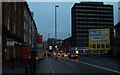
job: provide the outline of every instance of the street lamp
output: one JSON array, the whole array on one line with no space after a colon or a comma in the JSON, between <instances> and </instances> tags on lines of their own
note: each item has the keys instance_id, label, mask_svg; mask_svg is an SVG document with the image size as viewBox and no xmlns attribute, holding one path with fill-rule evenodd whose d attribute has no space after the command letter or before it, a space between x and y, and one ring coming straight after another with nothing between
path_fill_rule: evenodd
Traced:
<instances>
[{"instance_id":1,"label":"street lamp","mask_svg":"<svg viewBox=\"0 0 120 75\"><path fill-rule=\"evenodd\" d=\"M55 7L55 45L56 47L57 35L57 7L59 7L57 4Z\"/></svg>"}]
</instances>

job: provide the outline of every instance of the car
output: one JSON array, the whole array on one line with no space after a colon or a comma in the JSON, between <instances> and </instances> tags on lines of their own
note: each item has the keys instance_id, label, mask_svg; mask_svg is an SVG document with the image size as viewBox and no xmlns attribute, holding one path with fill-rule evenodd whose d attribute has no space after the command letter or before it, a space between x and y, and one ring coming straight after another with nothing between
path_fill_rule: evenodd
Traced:
<instances>
[{"instance_id":1,"label":"car","mask_svg":"<svg viewBox=\"0 0 120 75\"><path fill-rule=\"evenodd\" d=\"M61 57L64 57L64 53L61 53Z\"/></svg>"},{"instance_id":2,"label":"car","mask_svg":"<svg viewBox=\"0 0 120 75\"><path fill-rule=\"evenodd\" d=\"M68 54L66 53L64 53L64 57L67 58L68 56Z\"/></svg>"},{"instance_id":3,"label":"car","mask_svg":"<svg viewBox=\"0 0 120 75\"><path fill-rule=\"evenodd\" d=\"M76 54L71 54L70 57L72 59L78 59L78 55Z\"/></svg>"},{"instance_id":4,"label":"car","mask_svg":"<svg viewBox=\"0 0 120 75\"><path fill-rule=\"evenodd\" d=\"M59 53L57 53L57 56L61 56L61 54Z\"/></svg>"}]
</instances>

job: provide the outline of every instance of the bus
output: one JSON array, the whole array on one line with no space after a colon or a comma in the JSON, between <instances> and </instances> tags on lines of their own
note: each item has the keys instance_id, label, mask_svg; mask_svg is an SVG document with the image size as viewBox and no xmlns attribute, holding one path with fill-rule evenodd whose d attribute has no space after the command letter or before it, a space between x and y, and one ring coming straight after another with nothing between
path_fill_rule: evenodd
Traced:
<instances>
[{"instance_id":1,"label":"bus","mask_svg":"<svg viewBox=\"0 0 120 75\"><path fill-rule=\"evenodd\" d=\"M43 59L44 56L42 47L36 47L32 48L36 51L36 58L37 60L42 59Z\"/></svg>"},{"instance_id":2,"label":"bus","mask_svg":"<svg viewBox=\"0 0 120 75\"><path fill-rule=\"evenodd\" d=\"M41 59L43 59L44 55L43 50L41 47L38 47L37 54L38 60Z\"/></svg>"}]
</instances>

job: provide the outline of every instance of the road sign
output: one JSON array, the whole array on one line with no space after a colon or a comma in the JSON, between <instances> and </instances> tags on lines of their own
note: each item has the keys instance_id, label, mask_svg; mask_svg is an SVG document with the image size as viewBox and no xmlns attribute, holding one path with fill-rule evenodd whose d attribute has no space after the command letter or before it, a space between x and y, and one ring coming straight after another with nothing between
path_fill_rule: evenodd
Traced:
<instances>
[{"instance_id":1,"label":"road sign","mask_svg":"<svg viewBox=\"0 0 120 75\"><path fill-rule=\"evenodd\" d=\"M89 48L92 50L110 50L110 29L90 29L89 32Z\"/></svg>"}]
</instances>

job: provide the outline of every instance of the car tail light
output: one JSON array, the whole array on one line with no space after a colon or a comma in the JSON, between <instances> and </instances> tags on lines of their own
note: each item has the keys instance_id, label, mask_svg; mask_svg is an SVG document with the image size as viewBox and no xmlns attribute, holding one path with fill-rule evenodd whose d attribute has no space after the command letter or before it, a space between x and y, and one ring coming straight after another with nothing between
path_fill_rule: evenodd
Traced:
<instances>
[{"instance_id":1,"label":"car tail light","mask_svg":"<svg viewBox=\"0 0 120 75\"><path fill-rule=\"evenodd\" d=\"M77 57L79 56L77 55L76 55Z\"/></svg>"}]
</instances>

